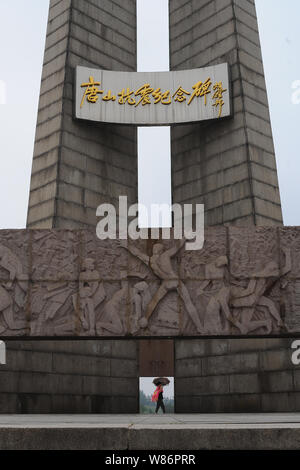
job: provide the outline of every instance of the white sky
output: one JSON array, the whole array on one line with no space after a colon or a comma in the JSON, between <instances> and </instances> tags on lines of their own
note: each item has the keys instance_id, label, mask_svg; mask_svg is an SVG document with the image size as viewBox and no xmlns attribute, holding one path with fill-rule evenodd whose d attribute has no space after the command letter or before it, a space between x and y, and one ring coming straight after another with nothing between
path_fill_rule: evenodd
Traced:
<instances>
[{"instance_id":1,"label":"white sky","mask_svg":"<svg viewBox=\"0 0 300 470\"><path fill-rule=\"evenodd\" d=\"M172 203L171 188L171 161L170 154L171 150L170 133L170 127L140 127L138 130L138 201L148 209L148 214L150 214L151 208L151 204L168 204L170 207ZM149 0L137 0L137 71L169 71L169 35L168 0L151 0L151 9L149 9ZM139 215L139 223L140 227L148 227L171 226L171 212L168 218L165 217L158 223L152 219L148 220Z\"/></svg>"},{"instance_id":2,"label":"white sky","mask_svg":"<svg viewBox=\"0 0 300 470\"><path fill-rule=\"evenodd\" d=\"M3 103L3 85L6 84L6 104L0 104L0 228L20 228L25 227L37 110L49 0L0 0L0 103ZM285 225L300 225L300 212L298 208L300 198L299 169L299 124L300 104L292 104L292 83L300 78L300 63L299 58L300 36L299 28L300 8L300 0L256 0L271 116L284 218ZM139 70L168 70L168 47L167 0L138 0L138 11L139 21L143 18L143 25L139 32L138 65ZM147 200L153 192L153 183L147 188L145 175L153 174L153 169L159 167L159 172L155 172L155 194L165 198L169 198L170 190L166 182L165 176L169 170L168 147L169 142L161 146L162 154L151 152L150 141L148 137L148 154L139 158L140 176L146 193L143 197ZM168 127L161 131L167 133L164 138L168 139Z\"/></svg>"}]
</instances>

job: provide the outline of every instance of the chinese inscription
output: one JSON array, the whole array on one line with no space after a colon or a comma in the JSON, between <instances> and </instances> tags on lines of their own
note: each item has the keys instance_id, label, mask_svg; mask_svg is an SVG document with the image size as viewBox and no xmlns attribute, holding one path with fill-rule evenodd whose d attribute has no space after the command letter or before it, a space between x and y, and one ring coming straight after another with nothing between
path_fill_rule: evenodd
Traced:
<instances>
[{"instance_id":1,"label":"chinese inscription","mask_svg":"<svg viewBox=\"0 0 300 470\"><path fill-rule=\"evenodd\" d=\"M137 72L113 71L77 66L75 72L75 82L74 93L75 101L74 114L76 119L114 124L125 124L137 126L151 125L158 126L205 121L214 119L218 120L232 115L230 76L228 63L223 63L207 67L185 70L165 72Z\"/></svg>"},{"instance_id":2,"label":"chinese inscription","mask_svg":"<svg viewBox=\"0 0 300 470\"><path fill-rule=\"evenodd\" d=\"M189 107L196 98L203 98L204 107L208 105L208 96L211 96L210 105L218 109L218 117L222 117L222 109L224 105L223 95L227 92L227 88L223 88L222 80L214 84L209 76L205 81L199 81L194 84L191 91L185 90L181 84L175 92L171 93L171 90L162 91L161 88L153 88L150 83L146 83L138 88L137 90L133 90L126 86L120 91L114 94L110 88L106 93L98 87L101 87L101 82L95 80L93 76L89 76L89 82L81 83L80 87L85 89L80 105L81 109L86 101L91 104L96 104L102 94L103 102L114 101L119 97L118 101L118 105L143 106L154 104L171 105L172 102L181 104L185 102Z\"/></svg>"}]
</instances>

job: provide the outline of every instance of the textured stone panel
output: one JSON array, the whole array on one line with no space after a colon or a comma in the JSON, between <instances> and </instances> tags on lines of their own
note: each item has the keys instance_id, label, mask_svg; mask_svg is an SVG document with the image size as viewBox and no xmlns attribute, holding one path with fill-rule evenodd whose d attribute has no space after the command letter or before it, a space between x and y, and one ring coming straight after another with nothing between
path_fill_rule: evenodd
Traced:
<instances>
[{"instance_id":1,"label":"textured stone panel","mask_svg":"<svg viewBox=\"0 0 300 470\"><path fill-rule=\"evenodd\" d=\"M4 336L32 335L37 336L82 336L86 337L107 336L191 336L266 335L294 333L300 331L300 274L298 268L299 228L252 227L211 227L205 230L205 241L202 250L187 251L184 239L114 240L99 240L91 230L60 230L0 231L0 272L3 279L0 284L0 328Z\"/></svg>"},{"instance_id":2,"label":"textured stone panel","mask_svg":"<svg viewBox=\"0 0 300 470\"><path fill-rule=\"evenodd\" d=\"M79 272L79 255L80 243L79 234L76 230L71 231L67 230L35 230L31 232L32 236L32 280L43 281L73 281L78 280Z\"/></svg>"}]
</instances>

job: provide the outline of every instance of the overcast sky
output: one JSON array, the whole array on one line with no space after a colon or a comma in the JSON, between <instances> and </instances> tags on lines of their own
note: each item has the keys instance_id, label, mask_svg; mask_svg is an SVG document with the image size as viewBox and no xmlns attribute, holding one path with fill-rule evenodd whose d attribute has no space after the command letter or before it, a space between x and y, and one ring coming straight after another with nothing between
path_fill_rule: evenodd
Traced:
<instances>
[{"instance_id":1,"label":"overcast sky","mask_svg":"<svg viewBox=\"0 0 300 470\"><path fill-rule=\"evenodd\" d=\"M0 217L0 228L25 228L34 138L49 0L0 0L0 103L4 101L4 87L6 87L6 104L0 104L0 193L1 198ZM293 82L300 81L300 63L299 58L300 36L299 28L300 8L300 0L256 0L258 17L273 130L284 219L285 225L300 225L300 212L298 207L300 198L299 127L300 104L292 104ZM138 70L168 70L168 49L167 0L138 0L139 39L138 56ZM165 182L170 170L170 162L168 154L168 127L159 132L164 132L165 146L163 155L151 149L149 136L144 137L148 153L145 148L139 157L140 177L146 194L141 195L146 201L153 192L153 181L155 181L155 195L160 194L163 199L168 200L171 188ZM146 184L145 176L154 175L149 189ZM158 177L165 181L160 183ZM152 132L148 129L142 132Z\"/></svg>"}]
</instances>

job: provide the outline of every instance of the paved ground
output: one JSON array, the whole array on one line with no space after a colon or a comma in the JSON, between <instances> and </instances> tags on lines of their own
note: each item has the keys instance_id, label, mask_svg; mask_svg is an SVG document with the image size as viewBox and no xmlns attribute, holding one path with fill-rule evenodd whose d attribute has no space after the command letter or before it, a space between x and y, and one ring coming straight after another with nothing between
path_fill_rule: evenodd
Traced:
<instances>
[{"instance_id":1,"label":"paved ground","mask_svg":"<svg viewBox=\"0 0 300 470\"><path fill-rule=\"evenodd\" d=\"M278 413L240 414L192 414L146 415L0 415L0 449L88 449L173 450L225 449L300 449L300 413Z\"/></svg>"}]
</instances>

